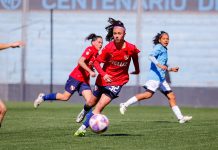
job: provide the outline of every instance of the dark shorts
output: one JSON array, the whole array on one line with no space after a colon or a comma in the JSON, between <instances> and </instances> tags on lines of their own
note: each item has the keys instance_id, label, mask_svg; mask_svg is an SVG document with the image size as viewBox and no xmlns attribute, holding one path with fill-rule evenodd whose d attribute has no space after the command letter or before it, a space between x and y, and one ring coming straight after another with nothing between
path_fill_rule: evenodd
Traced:
<instances>
[{"instance_id":1,"label":"dark shorts","mask_svg":"<svg viewBox=\"0 0 218 150\"><path fill-rule=\"evenodd\" d=\"M111 98L111 100L117 98L119 93L121 90L122 86L99 86L96 84L94 88L93 94L95 97L100 98L102 94L105 94Z\"/></svg>"},{"instance_id":2,"label":"dark shorts","mask_svg":"<svg viewBox=\"0 0 218 150\"><path fill-rule=\"evenodd\" d=\"M65 89L66 91L72 94L74 94L75 91L79 91L78 92L80 96L82 95L82 91L85 90L91 90L91 88L89 84L79 81L71 77L70 76L66 82L65 87Z\"/></svg>"}]
</instances>

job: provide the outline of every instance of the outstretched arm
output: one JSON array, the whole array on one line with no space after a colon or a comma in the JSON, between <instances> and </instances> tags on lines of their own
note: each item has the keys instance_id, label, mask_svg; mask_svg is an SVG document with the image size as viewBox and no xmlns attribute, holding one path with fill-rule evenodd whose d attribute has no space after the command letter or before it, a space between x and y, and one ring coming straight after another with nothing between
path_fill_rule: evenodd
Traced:
<instances>
[{"instance_id":1,"label":"outstretched arm","mask_svg":"<svg viewBox=\"0 0 218 150\"><path fill-rule=\"evenodd\" d=\"M10 43L0 44L0 50L3 50L9 48L14 48L19 47L24 45L25 44L21 41L17 41L17 42Z\"/></svg>"},{"instance_id":2,"label":"outstretched arm","mask_svg":"<svg viewBox=\"0 0 218 150\"><path fill-rule=\"evenodd\" d=\"M171 72L178 72L179 71L179 67L172 67L174 68L169 68L168 71Z\"/></svg>"}]
</instances>

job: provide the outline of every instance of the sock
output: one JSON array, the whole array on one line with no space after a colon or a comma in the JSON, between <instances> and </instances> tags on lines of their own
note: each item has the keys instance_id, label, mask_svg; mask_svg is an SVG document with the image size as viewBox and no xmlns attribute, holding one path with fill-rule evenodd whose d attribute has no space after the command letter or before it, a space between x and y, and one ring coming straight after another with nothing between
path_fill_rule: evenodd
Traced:
<instances>
[{"instance_id":1,"label":"sock","mask_svg":"<svg viewBox=\"0 0 218 150\"><path fill-rule=\"evenodd\" d=\"M84 109L87 113L91 108L93 107L91 107L86 104L84 105Z\"/></svg>"},{"instance_id":2,"label":"sock","mask_svg":"<svg viewBox=\"0 0 218 150\"><path fill-rule=\"evenodd\" d=\"M176 106L176 105L172 107L172 109L178 120L182 119L183 117L183 116L178 106Z\"/></svg>"},{"instance_id":3,"label":"sock","mask_svg":"<svg viewBox=\"0 0 218 150\"><path fill-rule=\"evenodd\" d=\"M127 100L127 101L123 104L127 107L132 104L136 103L138 100L135 96Z\"/></svg>"},{"instance_id":4,"label":"sock","mask_svg":"<svg viewBox=\"0 0 218 150\"><path fill-rule=\"evenodd\" d=\"M52 94L48 94L44 96L43 95L43 99L44 101L51 100L56 100L56 94L58 93L50 93Z\"/></svg>"},{"instance_id":5,"label":"sock","mask_svg":"<svg viewBox=\"0 0 218 150\"><path fill-rule=\"evenodd\" d=\"M86 119L83 124L84 125L85 125L87 129L89 126L89 122L90 118L94 115L92 112L93 111L89 111L87 115L86 114Z\"/></svg>"},{"instance_id":6,"label":"sock","mask_svg":"<svg viewBox=\"0 0 218 150\"><path fill-rule=\"evenodd\" d=\"M82 124L78 130L83 130L81 131L86 130L86 126Z\"/></svg>"}]
</instances>

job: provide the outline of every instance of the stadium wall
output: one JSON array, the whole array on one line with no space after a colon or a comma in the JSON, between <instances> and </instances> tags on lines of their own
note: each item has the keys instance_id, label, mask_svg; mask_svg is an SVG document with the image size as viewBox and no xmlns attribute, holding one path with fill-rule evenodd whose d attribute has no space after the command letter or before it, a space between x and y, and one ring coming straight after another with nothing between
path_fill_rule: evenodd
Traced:
<instances>
[{"instance_id":1,"label":"stadium wall","mask_svg":"<svg viewBox=\"0 0 218 150\"><path fill-rule=\"evenodd\" d=\"M218 107L218 99L217 101L218 95L218 88L212 88L192 87L172 87L172 88L176 95L178 104L179 106L198 107ZM11 84L9 85L0 85L0 91L0 95L3 95L7 97L10 101L31 101L33 102L36 97L37 97L39 93L43 92L48 93L50 92L50 85L35 85L27 84L25 87L25 100L23 98L21 94L20 87L20 85ZM125 101L126 100L136 94L144 91L144 88L140 86L124 86L121 91L118 98L114 100L113 100L112 104L118 104ZM158 91L152 98L146 101L142 101L137 104L138 105L160 106L168 106L168 101L164 95ZM72 99L68 100L73 103L79 103L83 104L85 102L84 101L83 97L79 96L77 92L70 98ZM52 88L54 92L58 91L60 92L64 90L64 85L56 85ZM1 90L3 87L4 89L7 87L9 91L6 96L6 93L2 93L3 90Z\"/></svg>"}]
</instances>

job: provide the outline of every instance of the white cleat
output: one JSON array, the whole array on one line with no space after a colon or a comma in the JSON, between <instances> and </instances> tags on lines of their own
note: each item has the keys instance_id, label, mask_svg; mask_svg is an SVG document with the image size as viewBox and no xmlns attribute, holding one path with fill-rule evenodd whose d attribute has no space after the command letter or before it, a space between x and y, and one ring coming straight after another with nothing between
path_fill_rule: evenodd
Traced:
<instances>
[{"instance_id":1,"label":"white cleat","mask_svg":"<svg viewBox=\"0 0 218 150\"><path fill-rule=\"evenodd\" d=\"M43 97L45 94L44 93L40 93L37 98L36 100L35 98L34 104L34 108L37 108L44 100L43 101Z\"/></svg>"},{"instance_id":2,"label":"white cleat","mask_svg":"<svg viewBox=\"0 0 218 150\"><path fill-rule=\"evenodd\" d=\"M120 103L120 112L123 116L127 110L127 108L124 103Z\"/></svg>"},{"instance_id":3,"label":"white cleat","mask_svg":"<svg viewBox=\"0 0 218 150\"><path fill-rule=\"evenodd\" d=\"M179 120L179 123L182 124L191 120L192 118L192 116L183 116L183 118Z\"/></svg>"},{"instance_id":4,"label":"white cleat","mask_svg":"<svg viewBox=\"0 0 218 150\"><path fill-rule=\"evenodd\" d=\"M82 122L88 112L83 109L82 110L78 115L76 119L77 124L78 123Z\"/></svg>"}]
</instances>

